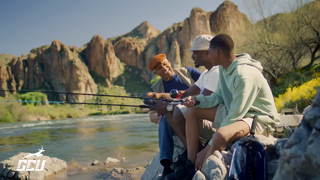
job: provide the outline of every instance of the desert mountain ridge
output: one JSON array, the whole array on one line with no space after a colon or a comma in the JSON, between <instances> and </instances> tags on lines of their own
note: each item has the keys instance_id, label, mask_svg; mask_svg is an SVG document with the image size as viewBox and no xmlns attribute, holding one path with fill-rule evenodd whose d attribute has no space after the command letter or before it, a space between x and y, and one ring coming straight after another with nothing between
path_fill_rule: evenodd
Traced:
<instances>
[{"instance_id":1,"label":"desert mountain ridge","mask_svg":"<svg viewBox=\"0 0 320 180\"><path fill-rule=\"evenodd\" d=\"M230 35L238 42L242 41L246 29L252 26L245 14L241 13L236 5L230 1L225 1L214 11L207 12L202 9L197 7L192 9L189 17L182 21L174 24L166 29L162 32L154 28L148 21L143 22L131 31L120 36L106 39L99 35L94 35L90 41L82 47L68 46L57 40L53 40L51 44L32 49L29 54L18 57L5 54L0 54L0 89L7 89L17 90L26 89L51 89L57 91L66 91L86 93L98 93L97 86L96 77L104 79L104 85L110 87L125 70L127 68L132 66L138 70L134 74L149 83L154 75L147 68L148 62L156 55L160 53L166 54L174 68L185 66L193 66L190 49L193 39L197 36L203 34L209 34L213 35L221 33L226 33ZM66 100L82 102L88 98L83 97L71 96L66 97L61 95L59 100ZM0 95L6 97L9 92L0 92ZM123 86L125 86L125 80L122 76ZM241 42L236 45L241 46Z\"/></svg>"}]
</instances>

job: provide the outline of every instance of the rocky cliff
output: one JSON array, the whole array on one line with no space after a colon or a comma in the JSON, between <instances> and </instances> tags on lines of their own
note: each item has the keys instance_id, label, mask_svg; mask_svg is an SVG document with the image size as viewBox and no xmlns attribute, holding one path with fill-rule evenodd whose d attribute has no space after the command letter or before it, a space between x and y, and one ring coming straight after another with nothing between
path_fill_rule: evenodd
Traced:
<instances>
[{"instance_id":1,"label":"rocky cliff","mask_svg":"<svg viewBox=\"0 0 320 180\"><path fill-rule=\"evenodd\" d=\"M107 40L108 41L104 41L103 37L99 36L100 35L95 35L90 42L87 47L84 51L84 55L88 65L89 69L99 76L105 78L106 78L106 85L109 87L113 79L119 75L119 71L123 68L118 58L116 57L113 45L112 45L111 41Z\"/></svg>"},{"instance_id":2,"label":"rocky cliff","mask_svg":"<svg viewBox=\"0 0 320 180\"><path fill-rule=\"evenodd\" d=\"M191 57L192 52L189 51L193 40L196 36L203 34L209 34L213 35L221 33L226 33L232 36L237 41L242 42L244 33L247 27L250 27L251 23L244 14L240 12L235 4L229 1L225 1L213 12L206 12L200 8L193 8L190 13L190 16L183 21L175 24L165 30L156 37L150 40L150 41L145 47L142 54L139 50L142 46L134 41L125 41L127 46L121 45L122 48L134 49L136 52L140 52L140 57L136 58L138 56L133 56L132 60L140 69L141 64L144 72L142 75L147 82L154 76L150 71L148 71L145 65L149 62L151 58L157 54L162 53L166 54L168 59L175 68L183 66L194 66ZM137 58L140 58L141 63L137 63ZM115 46L120 46L120 43ZM236 45L241 46L241 43ZM121 61L123 59L119 57ZM129 58L122 58L127 59Z\"/></svg>"},{"instance_id":3,"label":"rocky cliff","mask_svg":"<svg viewBox=\"0 0 320 180\"><path fill-rule=\"evenodd\" d=\"M45 46L31 50L30 54L27 56L22 56L17 58L13 58L11 62L7 65L2 65L0 79L1 85L1 89L11 89L15 90L28 89L37 89L42 86L57 91L66 91L86 93L97 93L97 86L90 75L87 67L83 61L80 58L76 48L71 48L63 44L58 40L54 40L50 46ZM60 94L59 100L64 100L67 98L70 101L77 101L81 102L90 97L82 96L70 96L66 97Z\"/></svg>"},{"instance_id":4,"label":"rocky cliff","mask_svg":"<svg viewBox=\"0 0 320 180\"><path fill-rule=\"evenodd\" d=\"M15 57L10 61L6 58L0 61L1 66L0 73L0 89L43 89L41 88L53 89L57 91L65 91L95 93L97 92L97 87L91 75L104 79L104 83L108 88L123 72L124 66L135 66L143 72L136 75L148 82L153 78L153 73L147 69L147 65L151 58L157 54L162 53L166 54L168 59L174 68L185 66L193 66L190 49L193 39L197 36L203 34L210 34L227 33L236 38L241 37L246 29L250 24L246 16L239 11L237 6L229 1L225 1L214 12L206 12L200 8L193 8L189 16L184 21L174 24L162 32L156 29L146 21L142 23L128 33L113 38L105 39L99 35L94 35L90 42L81 48L73 47L69 47L63 44L59 40L54 40L51 45L44 46L31 50L30 54L19 57ZM81 97L69 96L70 100L84 101L87 97ZM6 96L8 93L1 92L0 96ZM60 101L67 97L60 96Z\"/></svg>"}]
</instances>

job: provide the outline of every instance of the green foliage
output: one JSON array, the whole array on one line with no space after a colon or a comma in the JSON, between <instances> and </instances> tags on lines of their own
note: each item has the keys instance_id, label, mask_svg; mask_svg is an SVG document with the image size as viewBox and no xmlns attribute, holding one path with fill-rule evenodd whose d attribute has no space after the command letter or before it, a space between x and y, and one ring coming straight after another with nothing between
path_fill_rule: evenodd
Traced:
<instances>
[{"instance_id":1,"label":"green foliage","mask_svg":"<svg viewBox=\"0 0 320 180\"><path fill-rule=\"evenodd\" d=\"M0 123L7 122L5 123L10 123L18 121L23 121L27 120L28 111L26 107L24 107L20 104L15 102L1 102L0 105ZM0 97L0 100L4 100L4 98ZM7 98L6 100L8 100ZM11 98L10 100L12 100Z\"/></svg>"},{"instance_id":2,"label":"green foliage","mask_svg":"<svg viewBox=\"0 0 320 180\"><path fill-rule=\"evenodd\" d=\"M319 47L320 43L319 35L320 31L320 1L315 1L305 4L306 1L288 1L287 8L290 8L291 13L283 13L274 15L266 18L263 15L262 19L246 32L247 39L245 44L242 48L242 51L248 52L255 59L260 60L264 68L264 72L271 85L274 86L277 80L285 74L293 70L297 71L305 67L308 67L315 63L316 58L320 51ZM255 10L261 14L267 13L270 8L267 4L268 1L256 1L252 0L251 6L252 5L257 7L252 9ZM302 76L302 81L306 81ZM284 93L282 91L278 93Z\"/></svg>"},{"instance_id":3,"label":"green foliage","mask_svg":"<svg viewBox=\"0 0 320 180\"><path fill-rule=\"evenodd\" d=\"M151 80L150 83L151 84L153 84L157 82L161 77L159 76L157 76Z\"/></svg>"},{"instance_id":4,"label":"green foliage","mask_svg":"<svg viewBox=\"0 0 320 180\"><path fill-rule=\"evenodd\" d=\"M149 92L150 90L150 86L141 76L142 72L143 71L138 68L133 66L125 65L124 68L124 72L120 75L118 76L114 82L114 85L120 86L124 87L125 91L129 93L142 93Z\"/></svg>"},{"instance_id":5,"label":"green foliage","mask_svg":"<svg viewBox=\"0 0 320 180\"><path fill-rule=\"evenodd\" d=\"M288 88L284 94L279 95L279 97L275 99L275 104L277 108L278 112L279 112L284 108L294 108L295 103L298 101L302 100L307 101L312 101L314 98L320 86L320 77L317 77L305 83L300 86L291 88ZM310 102L309 103L305 102L298 104L298 108L300 112L308 105L310 105Z\"/></svg>"},{"instance_id":6,"label":"green foliage","mask_svg":"<svg viewBox=\"0 0 320 180\"><path fill-rule=\"evenodd\" d=\"M50 48L52 46L50 45L43 45L43 46L36 48L33 49L29 52L35 52L39 50L45 51L46 50Z\"/></svg>"},{"instance_id":7,"label":"green foliage","mask_svg":"<svg viewBox=\"0 0 320 180\"><path fill-rule=\"evenodd\" d=\"M106 86L106 78L104 78L98 75L92 71L89 72L95 83L100 86Z\"/></svg>"},{"instance_id":8,"label":"green foliage","mask_svg":"<svg viewBox=\"0 0 320 180\"><path fill-rule=\"evenodd\" d=\"M15 122L15 120L12 115L10 111L5 107L2 105L0 105L0 122L10 123L11 122Z\"/></svg>"},{"instance_id":9,"label":"green foliage","mask_svg":"<svg viewBox=\"0 0 320 180\"><path fill-rule=\"evenodd\" d=\"M95 112L90 113L90 115L94 115L113 114L120 114L133 113L137 113L142 112L140 108L129 107L119 106L111 106L107 105L103 106L99 105L86 105L85 107L90 109L94 111ZM102 96L97 96L92 99L85 102L91 102L103 104L118 104L135 105L139 105L143 104L142 100L138 99L128 98L121 98ZM98 85L98 93L101 94L115 95L126 96L130 96L126 92L124 88L124 87L117 86L113 86L109 88L107 88L101 85Z\"/></svg>"},{"instance_id":10,"label":"green foliage","mask_svg":"<svg viewBox=\"0 0 320 180\"><path fill-rule=\"evenodd\" d=\"M29 93L19 95L19 99L21 99L23 101L31 101L29 102L23 102L23 105L27 105L28 104L33 105L35 106L43 104L40 102L30 102L33 101L47 101L47 95L39 92L27 92Z\"/></svg>"},{"instance_id":11,"label":"green foliage","mask_svg":"<svg viewBox=\"0 0 320 180\"><path fill-rule=\"evenodd\" d=\"M281 77L277 79L277 81L276 85L272 87L272 90L274 97L278 97L280 94L284 94L286 92L287 88L291 88L299 86L312 79L318 77L320 77L320 65L314 65L309 68L310 69L296 71L292 71L282 75Z\"/></svg>"}]
</instances>

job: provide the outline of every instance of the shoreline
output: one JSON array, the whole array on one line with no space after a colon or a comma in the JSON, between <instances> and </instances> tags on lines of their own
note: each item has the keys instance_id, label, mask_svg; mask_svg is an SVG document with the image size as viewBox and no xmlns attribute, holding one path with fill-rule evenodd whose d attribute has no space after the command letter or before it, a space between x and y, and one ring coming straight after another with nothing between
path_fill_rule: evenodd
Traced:
<instances>
[{"instance_id":1,"label":"shoreline","mask_svg":"<svg viewBox=\"0 0 320 180\"><path fill-rule=\"evenodd\" d=\"M100 111L87 108L88 110L85 112L82 110L86 108L80 109L76 109L76 107L73 108L77 113L74 115L72 115L68 112L64 113L62 118L57 118L53 116L46 116L41 114L37 114L33 115L32 113L28 113L24 114L23 120L17 120L13 122L9 121L1 122L0 120L0 124L18 123L21 122L28 122L43 121L56 120L72 118L82 118L95 116L110 115L132 114L145 114L149 112L149 110L143 109L140 112L130 111L130 109L116 110L104 111ZM54 107L50 105L45 105L47 106L39 106L39 108L45 107L49 107L48 106L58 111L60 107Z\"/></svg>"},{"instance_id":2,"label":"shoreline","mask_svg":"<svg viewBox=\"0 0 320 180\"><path fill-rule=\"evenodd\" d=\"M121 163L122 161L118 163L104 163L97 161L95 165L88 163L79 163L75 160L74 159L67 163L67 168L59 171L56 174L46 177L47 180L66 180L70 178L75 179L91 179L96 178L100 179L102 178L106 179L107 178L126 179L128 178L134 180L140 180L147 167L148 167L150 163L146 163L145 165L138 165L131 167L126 167Z\"/></svg>"}]
</instances>

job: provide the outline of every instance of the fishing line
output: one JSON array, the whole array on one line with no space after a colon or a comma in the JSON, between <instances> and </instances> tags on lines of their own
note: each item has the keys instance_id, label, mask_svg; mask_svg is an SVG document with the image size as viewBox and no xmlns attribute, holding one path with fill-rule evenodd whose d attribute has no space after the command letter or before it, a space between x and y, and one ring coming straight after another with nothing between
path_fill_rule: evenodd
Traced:
<instances>
[{"instance_id":1,"label":"fishing line","mask_svg":"<svg viewBox=\"0 0 320 180\"><path fill-rule=\"evenodd\" d=\"M60 104L77 104L94 105L102 105L119 106L135 107L144 108L149 108L152 106L144 105L131 105L117 104L113 104L97 103L93 103L77 102L72 102L56 101L27 101L11 100L0 100L0 102L13 102L30 103L47 103L51 104L55 103Z\"/></svg>"},{"instance_id":2,"label":"fishing line","mask_svg":"<svg viewBox=\"0 0 320 180\"><path fill-rule=\"evenodd\" d=\"M174 100L167 99L161 98L144 97L132 96L113 95L103 94L98 94L82 93L64 92L60 91L42 90L43 91L27 90L18 90L20 91L12 90L4 90L0 89L0 91L6 91L22 93L32 92L49 93L63 94L72 95L82 95L99 96L111 97L126 98L143 99L161 100L162 101L173 102Z\"/></svg>"}]
</instances>

